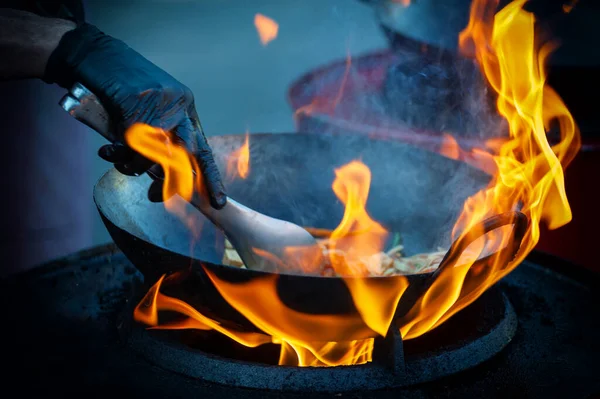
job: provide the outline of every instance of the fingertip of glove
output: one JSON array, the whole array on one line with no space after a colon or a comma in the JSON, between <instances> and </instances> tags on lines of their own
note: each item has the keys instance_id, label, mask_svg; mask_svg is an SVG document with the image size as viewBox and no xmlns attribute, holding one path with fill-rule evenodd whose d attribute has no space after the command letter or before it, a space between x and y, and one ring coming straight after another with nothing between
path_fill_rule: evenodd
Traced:
<instances>
[{"instance_id":1,"label":"fingertip of glove","mask_svg":"<svg viewBox=\"0 0 600 399\"><path fill-rule=\"evenodd\" d=\"M106 161L114 163L118 162L122 163L130 161L132 157L132 151L126 147L121 145L113 144L108 144L101 147L98 151L98 156Z\"/></svg>"},{"instance_id":2,"label":"fingertip of glove","mask_svg":"<svg viewBox=\"0 0 600 399\"><path fill-rule=\"evenodd\" d=\"M98 152L98 156L104 160L110 162L114 156L114 149L112 144L108 144L99 148Z\"/></svg>"},{"instance_id":3,"label":"fingertip of glove","mask_svg":"<svg viewBox=\"0 0 600 399\"><path fill-rule=\"evenodd\" d=\"M223 193L221 193L217 195L212 195L210 198L210 203L213 208L218 210L223 208L227 203L227 196Z\"/></svg>"}]
</instances>

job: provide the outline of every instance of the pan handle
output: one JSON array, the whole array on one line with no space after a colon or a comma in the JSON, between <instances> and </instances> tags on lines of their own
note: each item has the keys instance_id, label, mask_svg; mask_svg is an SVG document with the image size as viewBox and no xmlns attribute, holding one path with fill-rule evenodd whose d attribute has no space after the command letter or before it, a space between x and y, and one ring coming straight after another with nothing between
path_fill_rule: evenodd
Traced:
<instances>
[{"instance_id":1,"label":"pan handle","mask_svg":"<svg viewBox=\"0 0 600 399\"><path fill-rule=\"evenodd\" d=\"M116 142L118 138L113 132L115 131L108 113L97 97L88 89L80 83L75 83L67 94L62 99L59 103L61 107L77 120L83 123L97 132L112 143Z\"/></svg>"},{"instance_id":2,"label":"pan handle","mask_svg":"<svg viewBox=\"0 0 600 399\"><path fill-rule=\"evenodd\" d=\"M486 234L502 226L513 224L514 226L512 234L512 239L508 245L499 251L508 253L507 260L510 261L517 255L529 223L527 218L522 212L516 211L511 211L491 217L477 224L470 229L468 233L463 235L453 243L441 262L438 268L431 277L429 283L425 285L429 287L442 272L445 269L454 267L465 250L472 243ZM483 259L478 259L473 263L479 263Z\"/></svg>"},{"instance_id":3,"label":"pan handle","mask_svg":"<svg viewBox=\"0 0 600 399\"><path fill-rule=\"evenodd\" d=\"M479 238L492 231L500 227L513 224L512 239L506 247L494 253L499 256L505 256L507 260L512 260L517 254L520 248L522 240L529 224L527 217L522 213L518 211L513 211L500 214L489 218L477 224L470 229L468 233L461 236L458 240L454 241L442 260L437 270L420 284L416 284L412 290L410 285L407 293L400 298L395 315L396 320L401 319L419 300L429 289L443 271L454 267L465 250L472 243ZM485 264L491 255L474 261L471 267Z\"/></svg>"}]
</instances>

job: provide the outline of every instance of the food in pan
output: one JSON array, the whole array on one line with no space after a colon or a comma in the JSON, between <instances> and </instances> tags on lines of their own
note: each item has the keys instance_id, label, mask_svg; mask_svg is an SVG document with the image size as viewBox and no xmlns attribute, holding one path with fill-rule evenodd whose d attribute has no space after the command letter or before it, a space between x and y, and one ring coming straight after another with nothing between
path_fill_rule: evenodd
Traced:
<instances>
[{"instance_id":1,"label":"food in pan","mask_svg":"<svg viewBox=\"0 0 600 399\"><path fill-rule=\"evenodd\" d=\"M443 248L439 248L434 252L413 255L408 257L403 254L404 246L398 243L397 235L395 235L394 243L389 250L360 258L369 276L377 276L404 275L427 273L435 271L441 262L446 252ZM222 261L222 264L237 267L246 268L242 260L237 252L229 241L225 238L225 249ZM330 259L331 255L345 257L345 252L338 249L331 249L328 238L317 238L317 242L321 249L325 258ZM338 275L330 265L326 265L321 272L321 276L336 276ZM309 230L314 235L318 237L323 235ZM313 230L318 233L315 229L310 229Z\"/></svg>"}]
</instances>

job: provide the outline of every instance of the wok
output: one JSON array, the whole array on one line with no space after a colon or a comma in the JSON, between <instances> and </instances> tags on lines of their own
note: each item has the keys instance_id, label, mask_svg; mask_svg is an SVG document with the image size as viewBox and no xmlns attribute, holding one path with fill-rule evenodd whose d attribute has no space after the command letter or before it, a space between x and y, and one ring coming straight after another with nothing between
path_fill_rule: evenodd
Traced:
<instances>
[{"instance_id":1,"label":"wok","mask_svg":"<svg viewBox=\"0 0 600 399\"><path fill-rule=\"evenodd\" d=\"M254 134L250 136L250 173L247 179L225 179L229 195L261 213L305 226L334 229L341 220L344 208L331 189L334 178L334 169L359 158L373 172L367 208L370 215L390 231L400 233L407 255L436 250L438 246L459 248L458 254L482 233L469 235L461 242L450 243L450 232L466 198L485 186L490 177L467 165L403 143L374 140L358 136L297 134ZM164 204L150 201L147 193L152 181L148 176L131 177L123 175L113 169L107 172L95 186L94 199L106 228L117 245L143 275L148 286L154 284L161 275L179 272L178 284L164 287L165 291L186 301L207 316L238 330L256 331L255 327L223 298L206 274L206 269L226 282L241 283L263 277L269 273L222 265L224 237L201 213L177 196L167 200L185 207L187 214L186 222L165 209ZM282 302L292 310L313 314L358 315L343 278L280 274L277 281L277 292ZM436 273L408 275L410 286L399 301L397 315L407 311L435 278L442 268L451 267L458 259L447 255ZM521 213L516 212L496 216L484 222L484 232L513 223L513 244L501 250L517 252L527 221ZM245 139L242 134L209 138L221 173L227 175L227 155L242 145ZM369 277L374 284L388 285L399 276ZM365 325L353 338L372 337L377 335ZM185 223L191 223L201 227L197 236L193 235ZM258 293L248 292L248 300ZM341 338L333 336L326 339L335 341Z\"/></svg>"}]
</instances>

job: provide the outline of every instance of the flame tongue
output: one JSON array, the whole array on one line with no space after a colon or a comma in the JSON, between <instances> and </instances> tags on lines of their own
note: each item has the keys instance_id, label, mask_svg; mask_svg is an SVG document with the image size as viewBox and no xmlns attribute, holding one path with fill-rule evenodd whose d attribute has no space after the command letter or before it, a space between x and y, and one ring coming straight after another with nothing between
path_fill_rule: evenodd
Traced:
<instances>
[{"instance_id":1,"label":"flame tongue","mask_svg":"<svg viewBox=\"0 0 600 399\"><path fill-rule=\"evenodd\" d=\"M509 122L510 139L501 146L498 155L494 157L498 170L489 194L469 206L488 216L510 210L521 204L522 210L531 220L530 236L524 240L524 252L529 252L539 239L539 223L543 220L551 228L557 228L569 222L573 217L565 194L563 168L569 164L579 149L579 136L572 117L563 102L551 88L545 85L544 65L554 45L550 43L542 44L537 52L534 33L534 16L522 9L526 0L516 0L493 16L498 2L477 0L473 3L470 25L460 36L460 42L463 47L473 43L477 59L489 83L498 94L497 105L499 113ZM545 130L556 122L560 126L561 140L553 146L548 142ZM465 208L464 220L469 211ZM470 223L477 222L471 216Z\"/></svg>"},{"instance_id":2,"label":"flame tongue","mask_svg":"<svg viewBox=\"0 0 600 399\"><path fill-rule=\"evenodd\" d=\"M272 19L264 15L257 13L254 19L254 24L257 30L261 44L265 46L276 38L278 34L279 25Z\"/></svg>"},{"instance_id":3,"label":"flame tongue","mask_svg":"<svg viewBox=\"0 0 600 399\"><path fill-rule=\"evenodd\" d=\"M388 232L378 223L369 217L366 207L371 181L371 172L366 165L358 161L354 161L340 168L335 170L336 178L332 186L333 191L345 206L345 211L342 220L336 229L331 233L330 244L332 249L330 259L332 266L340 275L365 276L369 274L369 268L376 267L369 260L369 256L379 253L383 248ZM336 250L341 250L345 254L342 258L336 255ZM359 231L360 234L351 234Z\"/></svg>"},{"instance_id":4,"label":"flame tongue","mask_svg":"<svg viewBox=\"0 0 600 399\"><path fill-rule=\"evenodd\" d=\"M394 315L398 301L408 286L407 280L399 276L389 279L385 282L366 278L371 274L378 274L381 263L377 256L383 249L388 233L386 229L368 215L366 207L371 181L371 171L365 164L359 161L353 161L334 171L336 176L331 189L345 206L345 210L342 220L336 229L332 232L330 240L330 262L335 271L340 275L353 277L344 280L352 296L354 304L366 325L381 335L385 336ZM342 256L337 250L341 250Z\"/></svg>"},{"instance_id":5,"label":"flame tongue","mask_svg":"<svg viewBox=\"0 0 600 399\"><path fill-rule=\"evenodd\" d=\"M248 177L250 170L250 151L249 134L246 133L243 145L228 155L226 170L226 180L231 181L237 178L245 179Z\"/></svg>"},{"instance_id":6,"label":"flame tongue","mask_svg":"<svg viewBox=\"0 0 600 399\"><path fill-rule=\"evenodd\" d=\"M405 339L417 337L442 323L455 313L471 303L489 287L515 268L535 246L539 239L539 225L542 220L551 228L557 228L569 222L572 216L565 193L563 169L569 164L579 149L580 137L573 118L560 98L545 82L544 64L553 47L551 43L540 44L535 42L533 15L522 8L527 0L516 0L496 13L498 1L473 0L469 24L460 36L460 46L465 53L474 54L488 82L497 94L497 107L500 114L509 122L510 138L500 144L497 153L491 154L496 167L493 179L489 186L467 200L453 230L453 238L459 238L485 218L519 208L528 218L530 223L522 242L519 254L511 261L496 254L490 261L486 269L473 269L472 265L477 256L458 266L443 271L431 288L405 317L401 331ZM511 229L498 229L488 234L484 239L499 248L510 240ZM552 146L548 141L545 130L554 124L560 128L560 140ZM479 254L486 249L481 241L470 247L470 251ZM448 155L453 156L459 153L451 147L444 147Z\"/></svg>"}]
</instances>

